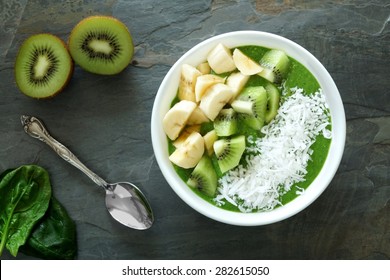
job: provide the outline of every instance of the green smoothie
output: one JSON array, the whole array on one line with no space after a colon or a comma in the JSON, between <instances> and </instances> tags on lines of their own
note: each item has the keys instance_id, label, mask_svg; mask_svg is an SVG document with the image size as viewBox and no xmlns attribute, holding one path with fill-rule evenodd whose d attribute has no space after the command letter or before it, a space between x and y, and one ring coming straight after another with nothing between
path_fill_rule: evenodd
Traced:
<instances>
[{"instance_id":1,"label":"green smoothie","mask_svg":"<svg viewBox=\"0 0 390 280\"><path fill-rule=\"evenodd\" d=\"M315 143L311 147L313 152L307 166L307 173L305 176L305 181L299 183L292 186L291 190L279 197L279 201L283 205L291 201L298 196L298 193L309 186L320 172L323 166L327 156L331 142L331 139L324 138L321 134L316 137ZM308 95L316 92L321 88L315 77L300 63L289 56L290 62L289 70L285 80L281 83L282 90L285 94L281 97L281 102L289 96L291 88L301 88L307 96ZM255 61L259 61L261 58L269 49L259 46L243 46L238 48L244 53ZM210 203L227 210L234 211L240 211L237 207L227 201L222 205L218 206L216 204L213 198L206 195L196 189L190 188L199 196ZM244 87L263 86L268 82L263 78L257 75L252 75ZM185 183L187 181L193 169L185 169L174 165L176 172ZM251 135L256 138L262 136L260 132L242 126L240 133L247 136ZM208 131L213 129L213 123L207 123L202 125L201 130L202 135ZM214 166L216 167L218 177L221 178L222 174L218 171L218 166L216 158L214 154L211 158ZM176 149L169 140L168 150L170 154ZM178 97L172 102L172 106L178 101Z\"/></svg>"}]
</instances>

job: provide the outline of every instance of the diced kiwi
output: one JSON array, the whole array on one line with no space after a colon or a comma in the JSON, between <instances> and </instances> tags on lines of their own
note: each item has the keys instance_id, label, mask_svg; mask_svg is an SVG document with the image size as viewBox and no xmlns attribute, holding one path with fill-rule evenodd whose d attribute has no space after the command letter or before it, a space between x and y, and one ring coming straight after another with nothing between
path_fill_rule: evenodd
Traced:
<instances>
[{"instance_id":1,"label":"diced kiwi","mask_svg":"<svg viewBox=\"0 0 390 280\"><path fill-rule=\"evenodd\" d=\"M20 48L16 58L15 67L15 80L18 87L25 95L38 99L51 97L59 93L68 84L73 72L73 62L64 42L59 38L50 34L38 34L30 37L24 41Z\"/></svg>"},{"instance_id":2,"label":"diced kiwi","mask_svg":"<svg viewBox=\"0 0 390 280\"><path fill-rule=\"evenodd\" d=\"M273 49L266 52L263 56L260 61L260 65L266 69L261 72L260 71L259 75L267 79L271 82L280 83L285 76L289 68L289 59L285 52L275 49ZM273 76L269 71L270 69L273 73Z\"/></svg>"},{"instance_id":3,"label":"diced kiwi","mask_svg":"<svg viewBox=\"0 0 390 280\"><path fill-rule=\"evenodd\" d=\"M248 87L243 90L237 98L239 100L245 101L249 101L253 103L252 110L253 110L252 114L239 113L238 115L245 125L247 125L253 129L258 130L264 125L265 114L267 106L267 92L263 86L255 86L251 87Z\"/></svg>"},{"instance_id":4,"label":"diced kiwi","mask_svg":"<svg viewBox=\"0 0 390 280\"><path fill-rule=\"evenodd\" d=\"M230 136L236 133L238 129L237 124L237 113L231 108L227 108L229 109L222 109L214 121L214 127L215 131L218 136Z\"/></svg>"},{"instance_id":5,"label":"diced kiwi","mask_svg":"<svg viewBox=\"0 0 390 280\"><path fill-rule=\"evenodd\" d=\"M238 113L250 114L251 116L253 113L253 102L248 100L247 101L235 99L231 104L232 108Z\"/></svg>"},{"instance_id":6,"label":"diced kiwi","mask_svg":"<svg viewBox=\"0 0 390 280\"><path fill-rule=\"evenodd\" d=\"M265 87L267 94L267 109L265 115L265 123L269 123L277 114L277 112L279 108L280 96L280 92L278 88L274 85L270 83L268 83Z\"/></svg>"},{"instance_id":7,"label":"diced kiwi","mask_svg":"<svg viewBox=\"0 0 390 280\"><path fill-rule=\"evenodd\" d=\"M192 172L187 182L190 187L196 188L208 196L214 197L217 187L217 175L213 167L212 161L207 155L203 155L203 156Z\"/></svg>"},{"instance_id":8,"label":"diced kiwi","mask_svg":"<svg viewBox=\"0 0 390 280\"><path fill-rule=\"evenodd\" d=\"M273 83L274 83L276 79L275 77L276 77L273 71L270 69L264 67L262 71L259 73L257 74L261 77Z\"/></svg>"},{"instance_id":9,"label":"diced kiwi","mask_svg":"<svg viewBox=\"0 0 390 280\"><path fill-rule=\"evenodd\" d=\"M238 136L220 139L214 142L214 149L218 164L222 173L224 173L231 169L232 169L238 165L245 150L245 135L238 135Z\"/></svg>"},{"instance_id":10,"label":"diced kiwi","mask_svg":"<svg viewBox=\"0 0 390 280\"><path fill-rule=\"evenodd\" d=\"M132 38L126 26L121 21L109 16L91 16L81 21L75 26L70 35L68 43L71 55L75 62L87 71L98 74L109 75L117 74L127 67L131 61L134 52L134 48Z\"/></svg>"}]
</instances>

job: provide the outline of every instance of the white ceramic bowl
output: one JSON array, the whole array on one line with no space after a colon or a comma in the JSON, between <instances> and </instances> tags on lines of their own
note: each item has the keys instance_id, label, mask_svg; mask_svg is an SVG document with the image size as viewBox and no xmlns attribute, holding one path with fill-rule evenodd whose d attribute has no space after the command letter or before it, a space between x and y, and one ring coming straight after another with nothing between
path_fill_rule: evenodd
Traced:
<instances>
[{"instance_id":1,"label":"white ceramic bowl","mask_svg":"<svg viewBox=\"0 0 390 280\"><path fill-rule=\"evenodd\" d=\"M335 83L325 68L314 56L301 46L287 39L277 35L264 32L252 31L238 31L219 35L203 41L184 54L171 68L162 82L156 96L152 112L151 129L152 143L157 162L167 182L181 199L198 212L214 220L229 224L247 226L265 225L283 220L303 210L319 197L329 184L334 176L340 163L344 149L346 130L345 114L341 98ZM207 55L219 42L230 48L246 45L256 45L284 50L288 55L301 63L316 77L326 97L327 102L330 108L333 136L328 156L320 173L304 193L285 205L269 212L249 213L232 212L217 207L202 199L187 186L176 173L169 159L167 138L162 127L162 120L177 93L181 67L185 63L196 65L205 61Z\"/></svg>"}]
</instances>

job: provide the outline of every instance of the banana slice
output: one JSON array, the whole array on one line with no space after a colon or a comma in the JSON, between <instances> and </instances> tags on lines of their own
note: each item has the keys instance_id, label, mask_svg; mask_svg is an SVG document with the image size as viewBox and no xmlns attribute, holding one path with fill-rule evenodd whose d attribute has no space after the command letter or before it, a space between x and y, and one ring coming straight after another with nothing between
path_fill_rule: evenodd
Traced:
<instances>
[{"instance_id":1,"label":"banana slice","mask_svg":"<svg viewBox=\"0 0 390 280\"><path fill-rule=\"evenodd\" d=\"M192 113L198 105L194 102L186 100L182 100L175 104L166 114L163 119L163 128L168 137L172 140L175 140L179 135L181 131L185 126Z\"/></svg>"},{"instance_id":2,"label":"banana slice","mask_svg":"<svg viewBox=\"0 0 390 280\"><path fill-rule=\"evenodd\" d=\"M201 72L194 67L188 64L183 64L181 70L181 75L179 85L178 96L180 100L187 100L195 102L195 86L197 78L202 74Z\"/></svg>"},{"instance_id":3,"label":"banana slice","mask_svg":"<svg viewBox=\"0 0 390 280\"><path fill-rule=\"evenodd\" d=\"M187 122L187 125L196 125L204 123L210 121L201 109L197 106L193 112L192 113Z\"/></svg>"},{"instance_id":4,"label":"banana slice","mask_svg":"<svg viewBox=\"0 0 390 280\"><path fill-rule=\"evenodd\" d=\"M218 137L215 130L211 130L203 136L205 145L205 148L209 156L210 156L213 154L214 150L213 146L214 142L218 139Z\"/></svg>"},{"instance_id":5,"label":"banana slice","mask_svg":"<svg viewBox=\"0 0 390 280\"><path fill-rule=\"evenodd\" d=\"M211 74L205 74L207 75L202 75L197 78L195 86L195 98L196 102L199 102L207 89L211 86L217 83L224 83L225 79L219 76Z\"/></svg>"},{"instance_id":6,"label":"banana slice","mask_svg":"<svg viewBox=\"0 0 390 280\"><path fill-rule=\"evenodd\" d=\"M170 161L174 163L174 164L178 166L186 169L195 167L202 157L204 153L204 140L200 133L196 132L192 132L187 138L182 145L179 146L169 157Z\"/></svg>"},{"instance_id":7,"label":"banana slice","mask_svg":"<svg viewBox=\"0 0 390 280\"><path fill-rule=\"evenodd\" d=\"M192 132L200 132L200 125L187 125L180 134L178 138L176 138L176 140L172 142L175 148L179 148L185 141Z\"/></svg>"},{"instance_id":8,"label":"banana slice","mask_svg":"<svg viewBox=\"0 0 390 280\"><path fill-rule=\"evenodd\" d=\"M223 45L224 44L219 43L208 55L207 60L211 68L215 73L219 74L223 73L230 72L236 69L236 66L233 60L230 49Z\"/></svg>"},{"instance_id":9,"label":"banana slice","mask_svg":"<svg viewBox=\"0 0 390 280\"><path fill-rule=\"evenodd\" d=\"M209 119L213 121L219 113L220 111L233 96L233 92L231 88L225 84L217 83L209 88L203 96L199 105L200 108L205 114Z\"/></svg>"},{"instance_id":10,"label":"banana slice","mask_svg":"<svg viewBox=\"0 0 390 280\"><path fill-rule=\"evenodd\" d=\"M228 102L230 103L234 100L244 87L248 80L249 80L250 76L244 75L240 72L236 72L231 74L230 74L226 81L226 85L228 85L233 91L233 96L231 100Z\"/></svg>"},{"instance_id":11,"label":"banana slice","mask_svg":"<svg viewBox=\"0 0 390 280\"><path fill-rule=\"evenodd\" d=\"M236 67L243 75L248 75L248 76L260 73L263 69L260 65L244 54L243 52L236 48L233 52L233 56L232 57Z\"/></svg>"},{"instance_id":12,"label":"banana slice","mask_svg":"<svg viewBox=\"0 0 390 280\"><path fill-rule=\"evenodd\" d=\"M208 62L205 62L201 63L196 67L203 75L208 74L211 72L211 68Z\"/></svg>"}]
</instances>

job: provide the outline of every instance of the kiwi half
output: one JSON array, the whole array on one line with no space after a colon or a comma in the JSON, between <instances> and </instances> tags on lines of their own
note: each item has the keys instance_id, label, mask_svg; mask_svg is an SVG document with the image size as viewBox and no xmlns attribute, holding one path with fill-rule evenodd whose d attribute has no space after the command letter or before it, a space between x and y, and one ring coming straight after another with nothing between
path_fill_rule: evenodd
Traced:
<instances>
[{"instance_id":1,"label":"kiwi half","mask_svg":"<svg viewBox=\"0 0 390 280\"><path fill-rule=\"evenodd\" d=\"M127 67L131 61L134 52L134 48L132 38L126 26L121 21L109 16L92 16L82 20L75 26L70 35L68 42L70 54L76 63L85 70L95 74L110 75L119 73Z\"/></svg>"},{"instance_id":2,"label":"kiwi half","mask_svg":"<svg viewBox=\"0 0 390 280\"><path fill-rule=\"evenodd\" d=\"M64 42L59 38L50 34L36 34L25 40L21 46L17 55L15 65L15 81L20 90L26 95L35 98L46 98L54 96L62 90L68 83L73 73L73 62Z\"/></svg>"}]
</instances>

